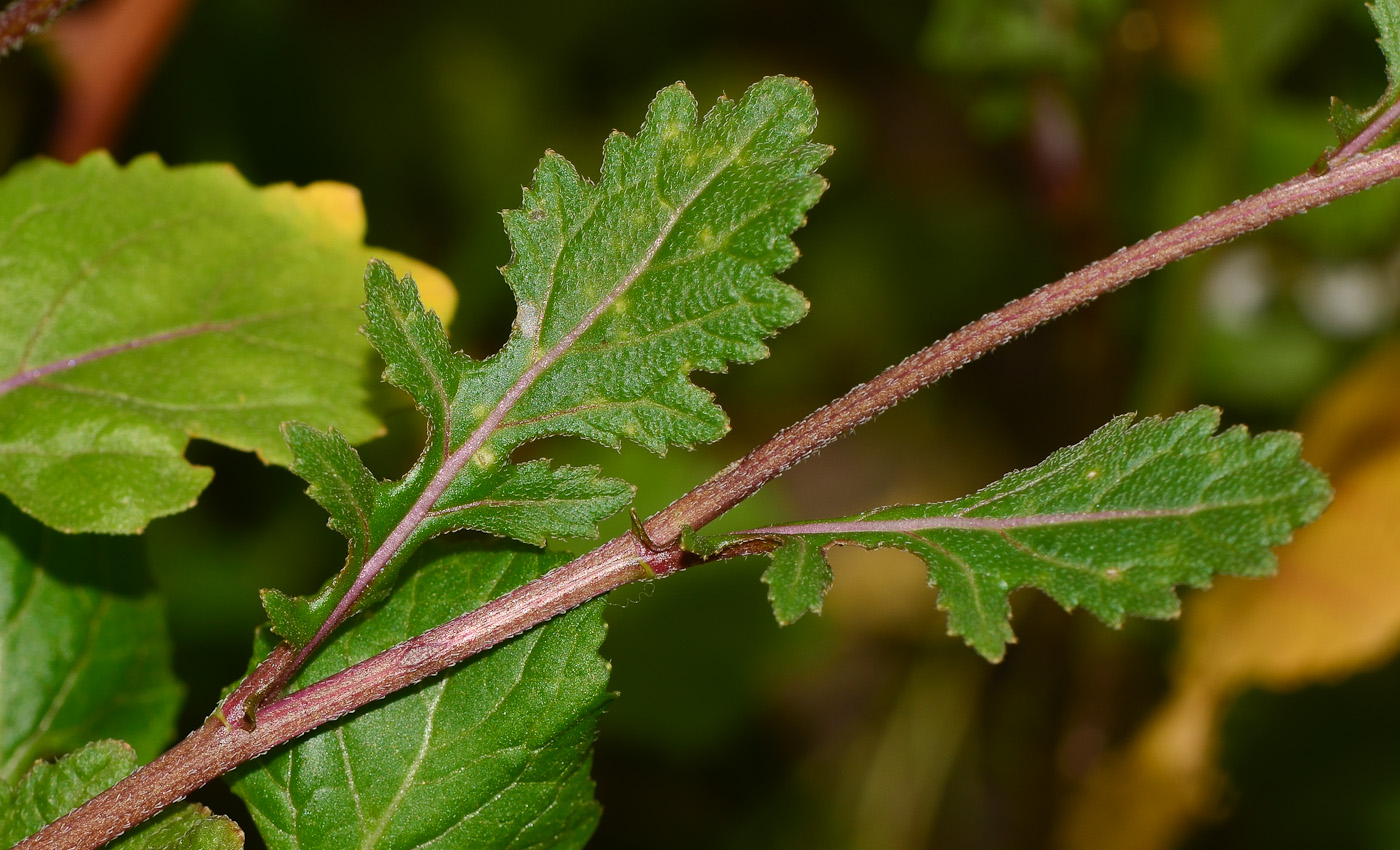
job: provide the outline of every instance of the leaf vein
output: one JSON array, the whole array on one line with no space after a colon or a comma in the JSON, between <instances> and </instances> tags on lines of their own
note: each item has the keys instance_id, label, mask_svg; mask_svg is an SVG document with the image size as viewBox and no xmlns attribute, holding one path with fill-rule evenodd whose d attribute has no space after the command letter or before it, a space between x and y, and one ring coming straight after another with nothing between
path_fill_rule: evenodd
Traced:
<instances>
[{"instance_id":1,"label":"leaf vein","mask_svg":"<svg viewBox=\"0 0 1400 850\"><path fill-rule=\"evenodd\" d=\"M95 652L97 635L101 630L101 623L112 604L111 597L103 595L89 618L89 626L82 649L72 660L68 671L59 687L49 701L48 708L31 733L18 743L11 757L0 769L0 775L9 776L27 760L31 751L49 730L58 714L64 706L75 684L90 663Z\"/></svg>"}]
</instances>

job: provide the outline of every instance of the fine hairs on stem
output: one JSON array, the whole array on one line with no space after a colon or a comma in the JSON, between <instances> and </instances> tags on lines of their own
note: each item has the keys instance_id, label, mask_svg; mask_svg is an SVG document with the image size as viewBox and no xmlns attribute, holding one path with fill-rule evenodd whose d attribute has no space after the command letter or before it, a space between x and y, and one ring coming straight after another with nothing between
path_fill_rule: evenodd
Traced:
<instances>
[{"instance_id":1,"label":"fine hairs on stem","mask_svg":"<svg viewBox=\"0 0 1400 850\"><path fill-rule=\"evenodd\" d=\"M1259 228L1400 176L1400 149L1389 150L1337 158L1324 174L1305 174L1139 242L985 316L910 357L787 428L644 522L641 538L630 532L475 610L301 690L280 697L269 684L289 681L298 659L288 646L275 651L201 727L160 757L83 806L17 845L25 850L91 850L234 767L338 717L443 670L586 601L632 581L672 573L692 563L679 545L683 530L703 527L813 452L937 380L1024 333L1152 271ZM256 699L265 694L273 697L256 706Z\"/></svg>"}]
</instances>

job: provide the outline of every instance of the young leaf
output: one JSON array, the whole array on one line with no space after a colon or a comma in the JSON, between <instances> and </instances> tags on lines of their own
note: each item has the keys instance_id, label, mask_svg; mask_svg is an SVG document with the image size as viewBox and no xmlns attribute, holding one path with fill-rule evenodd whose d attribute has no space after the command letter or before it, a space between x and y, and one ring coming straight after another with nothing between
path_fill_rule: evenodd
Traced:
<instances>
[{"instance_id":1,"label":"young leaf","mask_svg":"<svg viewBox=\"0 0 1400 850\"><path fill-rule=\"evenodd\" d=\"M244 767L233 779L233 790L246 801L269 848L337 849L351 846L393 850L421 847L472 848L581 847L595 827L599 813L589 774L594 723L607 699L608 666L596 653L605 633L601 604L596 601L532 630L447 673L315 733ZM300 674L298 682L310 683L476 607L560 563L561 557L515 547L454 552L423 560L386 604L335 635Z\"/></svg>"},{"instance_id":2,"label":"young leaf","mask_svg":"<svg viewBox=\"0 0 1400 850\"><path fill-rule=\"evenodd\" d=\"M130 746L120 741L107 740L90 744L50 764L35 764L15 787L0 778L0 846L11 846L110 787L135 769L138 759ZM214 816L202 806L187 804L171 808L109 845L112 850L239 850L243 845L243 832L228 818Z\"/></svg>"},{"instance_id":3,"label":"young leaf","mask_svg":"<svg viewBox=\"0 0 1400 850\"><path fill-rule=\"evenodd\" d=\"M1388 83L1379 100L1368 109L1357 109L1334 97L1331 102L1331 121L1338 136L1340 145L1344 146L1359 136L1374 122L1400 103L1400 0L1377 0L1366 5L1379 34L1378 43L1384 56ZM1400 129L1400 122L1396 122L1365 146L1371 148L1383 147L1394 142Z\"/></svg>"},{"instance_id":4,"label":"young leaf","mask_svg":"<svg viewBox=\"0 0 1400 850\"><path fill-rule=\"evenodd\" d=\"M341 619L382 596L409 551L430 535L466 526L536 542L548 535L580 533L626 504L621 483L598 478L593 470L512 469L506 459L523 442L568 433L616 447L624 437L655 451L718 439L729 425L709 393L687 380L693 370L717 371L766 356L765 338L802 317L807 305L801 294L774 278L798 257L790 237L826 185L814 170L831 151L809 141L817 117L810 89L801 81L773 76L752 86L738 103L722 98L701 121L695 99L679 84L660 91L635 139L615 132L605 145L601 179L592 184L552 151L542 159L521 209L504 214L515 255L503 272L519 304L513 331L503 350L484 362L452 352L437 318L423 309L411 284L377 262L366 273L366 333L386 361L385 379L408 392L429 420L429 439L419 462L400 482L373 485L342 440L297 429L288 434L296 452L310 454L293 466L333 515L332 524L352 538L347 567L318 596L295 600L271 591L263 599L275 631L302 646L331 618Z\"/></svg>"},{"instance_id":5,"label":"young leaf","mask_svg":"<svg viewBox=\"0 0 1400 850\"><path fill-rule=\"evenodd\" d=\"M0 502L0 622L6 625L0 632L0 780L14 781L35 759L51 757L76 748L95 738L118 737L130 741L142 758L152 758L172 736L182 690L169 668L171 649L161 606L155 596L137 595L122 587L100 590L87 584L133 574L132 563L139 556L138 541L121 538L71 537L52 532Z\"/></svg>"},{"instance_id":6,"label":"young leaf","mask_svg":"<svg viewBox=\"0 0 1400 850\"><path fill-rule=\"evenodd\" d=\"M99 152L72 166L45 161L20 166L0 182L0 364L0 492L49 525L68 531L137 532L152 518L187 509L209 481L211 470L188 464L181 455L190 437L210 439L283 464L291 458L278 433L281 421L294 418L338 427L356 443L375 435L380 425L366 408L364 340L356 333L360 292L355 282L371 250L363 244L363 218L355 190L332 184L254 189L227 166L168 167L150 156L121 167Z\"/></svg>"},{"instance_id":7,"label":"young leaf","mask_svg":"<svg viewBox=\"0 0 1400 850\"><path fill-rule=\"evenodd\" d=\"M948 612L948 628L992 661L1000 659L1012 635L1007 594L1018 587L1038 587L1068 609L1082 606L1109 624L1119 625L1126 615L1166 618L1178 612L1175 585L1206 586L1214 573L1253 576L1270 574L1276 562L1268 547L1285 543L1294 529L1315 519L1332 497L1326 477L1300 459L1297 435L1277 431L1252 438L1239 426L1217 434L1219 411L1204 407L1163 420L1148 418L1131 425L1132 415L1118 417L1076 445L1058 451L1037 466L1011 474L968 497L943 503L883 508L845 519L745 531L741 537L767 539L777 547L765 576L777 618L785 624L819 608L832 577L824 552L832 545L902 548L926 560L940 608Z\"/></svg>"}]
</instances>

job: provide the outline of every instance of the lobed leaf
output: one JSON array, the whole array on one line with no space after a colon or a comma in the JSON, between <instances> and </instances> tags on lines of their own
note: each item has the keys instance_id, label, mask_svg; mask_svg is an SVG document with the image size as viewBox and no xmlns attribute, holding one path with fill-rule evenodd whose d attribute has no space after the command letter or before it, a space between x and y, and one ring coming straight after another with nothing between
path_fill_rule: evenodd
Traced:
<instances>
[{"instance_id":1,"label":"lobed leaf","mask_svg":"<svg viewBox=\"0 0 1400 850\"><path fill-rule=\"evenodd\" d=\"M519 305L512 333L502 350L484 362L453 352L437 318L420 304L411 278L398 279L385 263L373 263L365 275L367 335L386 361L385 379L408 392L429 421L428 439L418 463L399 482L373 484L343 439L293 428L287 435L299 460L293 465L351 542L346 567L317 596L294 599L272 590L263 596L275 632L303 646L354 587L352 613L383 597L411 549L435 534L466 527L540 544L549 536L593 535L597 523L630 502L630 488L591 469L549 469L541 462L515 468L507 459L518 446L545 436L571 434L616 447L624 437L657 452L720 438L729 424L712 397L687 379L697 369L717 371L766 356L765 338L802 317L808 307L800 293L774 278L798 257L790 237L826 185L814 171L831 149L809 142L817 117L809 87L801 81L773 76L752 86L738 103L723 98L700 120L694 97L679 83L659 93L635 139L615 132L605 145L601 178L590 183L557 153L545 154L520 209L504 213L515 256L503 271Z\"/></svg>"},{"instance_id":2,"label":"lobed leaf","mask_svg":"<svg viewBox=\"0 0 1400 850\"><path fill-rule=\"evenodd\" d=\"M1377 41L1385 58L1387 87L1377 102L1367 109L1358 109L1333 96L1331 103L1331 120L1341 145L1345 145L1358 136L1370 125L1400 101L1400 0L1376 0L1366 5L1379 34ZM1400 130L1400 122L1377 137L1368 148L1384 147L1394 142Z\"/></svg>"},{"instance_id":3,"label":"lobed leaf","mask_svg":"<svg viewBox=\"0 0 1400 850\"><path fill-rule=\"evenodd\" d=\"M562 347L561 355L510 411L503 424L512 441L568 432L614 446L624 437L655 451L719 439L727 430L727 420L709 394L685 380L692 370L723 371L729 362L752 362L768 355L762 340L803 317L808 305L800 293L773 277L796 261L799 252L787 236L800 226L827 184L814 170L830 155L830 147L810 143L817 115L809 86L797 80L772 76L752 86L738 103L722 98L700 122L694 97L680 83L659 92L636 139L615 132L606 142L601 180L595 185L583 179L563 157L547 153L520 208L504 215L516 254L504 271L519 306L511 342L467 391L485 400L497 399L529 362Z\"/></svg>"},{"instance_id":4,"label":"lobed leaf","mask_svg":"<svg viewBox=\"0 0 1400 850\"><path fill-rule=\"evenodd\" d=\"M233 790L246 801L270 849L336 850L349 846L394 850L420 847L471 848L581 847L595 828L599 813L589 773L594 724L607 700L608 665L596 654L605 634L601 602L593 602L530 631L438 677L320 730L241 768L232 781ZM389 601L336 635L298 676L298 684L311 683L476 607L562 562L562 557L512 546L488 550L459 550L423 560Z\"/></svg>"},{"instance_id":5,"label":"lobed leaf","mask_svg":"<svg viewBox=\"0 0 1400 850\"><path fill-rule=\"evenodd\" d=\"M0 502L0 623L6 624L0 631L0 780L15 781L33 761L70 751L95 738L118 737L131 742L141 757L150 759L171 739L183 690L171 671L171 648L159 599L124 586L140 553L136 540L93 536L73 537L52 532Z\"/></svg>"},{"instance_id":6,"label":"lobed leaf","mask_svg":"<svg viewBox=\"0 0 1400 850\"><path fill-rule=\"evenodd\" d=\"M14 787L0 778L0 846L12 846L116 783L135 769L138 759L131 747L120 741L106 740L89 744L51 764L37 763ZM113 850L239 850L243 845L243 832L229 818L213 815L203 806L187 804L168 808L161 814L108 845Z\"/></svg>"},{"instance_id":7,"label":"lobed leaf","mask_svg":"<svg viewBox=\"0 0 1400 850\"><path fill-rule=\"evenodd\" d=\"M1068 609L1081 606L1115 627L1128 615L1164 618L1178 613L1175 585L1207 586L1213 574L1260 576L1272 573L1276 562L1268 547L1286 543L1294 529L1315 519L1332 497L1326 477L1300 459L1296 434L1276 432L1251 437L1239 426L1217 434L1219 411L1203 407L1162 420L1119 416L1077 445L1061 449L1037 466L1011 474L968 497L943 503L883 508L843 519L749 531L739 537L769 540L774 560L764 577L777 618L786 624L819 607L833 577L824 552L833 545L899 548L916 554L928 564L930 585L939 588L938 607L948 612L948 627L990 660L998 660L1013 637L1008 592L1021 587L1037 587ZM711 552L727 540L708 543Z\"/></svg>"},{"instance_id":8,"label":"lobed leaf","mask_svg":"<svg viewBox=\"0 0 1400 850\"><path fill-rule=\"evenodd\" d=\"M70 166L43 160L18 167L0 183L0 366L0 492L43 522L66 531L137 532L153 518L187 509L211 479L211 470L186 463L182 453L191 436L216 441L281 464L291 460L278 432L282 420L297 419L338 427L356 443L374 436L381 426L366 408L365 343L357 334L359 291L353 282L372 250L363 244L363 215L356 190L333 184L255 189L227 166L167 167L154 157L141 157L122 167L100 152Z\"/></svg>"},{"instance_id":9,"label":"lobed leaf","mask_svg":"<svg viewBox=\"0 0 1400 850\"><path fill-rule=\"evenodd\" d=\"M465 476L454 481L423 522L427 534L464 527L543 546L548 537L596 537L598 521L631 504L634 488L620 480L601 477L593 467L563 467L551 469L546 461L536 460L517 465L500 465L488 476Z\"/></svg>"}]
</instances>

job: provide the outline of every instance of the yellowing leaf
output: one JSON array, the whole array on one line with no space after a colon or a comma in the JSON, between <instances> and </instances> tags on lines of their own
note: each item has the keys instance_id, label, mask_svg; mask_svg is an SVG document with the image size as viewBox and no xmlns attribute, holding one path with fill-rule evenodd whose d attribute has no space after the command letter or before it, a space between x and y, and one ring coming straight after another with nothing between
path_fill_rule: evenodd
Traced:
<instances>
[{"instance_id":1,"label":"yellowing leaf","mask_svg":"<svg viewBox=\"0 0 1400 850\"><path fill-rule=\"evenodd\" d=\"M354 186L334 181L319 181L303 186L286 183L269 186L262 190L263 197L274 210L298 208L304 211L311 226L335 231L339 238L362 242L368 227L361 192ZM432 265L399 252L381 248L366 248L363 260L380 259L411 274L417 284L424 306L434 311L446 326L454 317L458 299L456 288L445 274Z\"/></svg>"},{"instance_id":2,"label":"yellowing leaf","mask_svg":"<svg viewBox=\"0 0 1400 850\"><path fill-rule=\"evenodd\" d=\"M153 518L187 509L213 474L184 460L184 445L194 436L255 453L270 463L289 462L279 425L290 418L335 427L353 443L376 436L381 426L369 409L364 377L369 347L359 331L362 271L375 250L363 244L364 216L356 189L338 184L254 188L227 165L168 167L152 156L120 165L104 154L90 155L71 167L41 160L17 167L0 181L0 366L0 492L26 512L61 530L133 534ZM452 312L440 273L419 272L434 283L439 315Z\"/></svg>"},{"instance_id":3,"label":"yellowing leaf","mask_svg":"<svg viewBox=\"0 0 1400 850\"><path fill-rule=\"evenodd\" d=\"M319 181L301 187L290 183L275 184L262 189L261 194L271 210L281 212L296 210L302 212L315 230L334 232L338 238L363 240L367 226L361 194L356 187L333 181Z\"/></svg>"}]
</instances>

